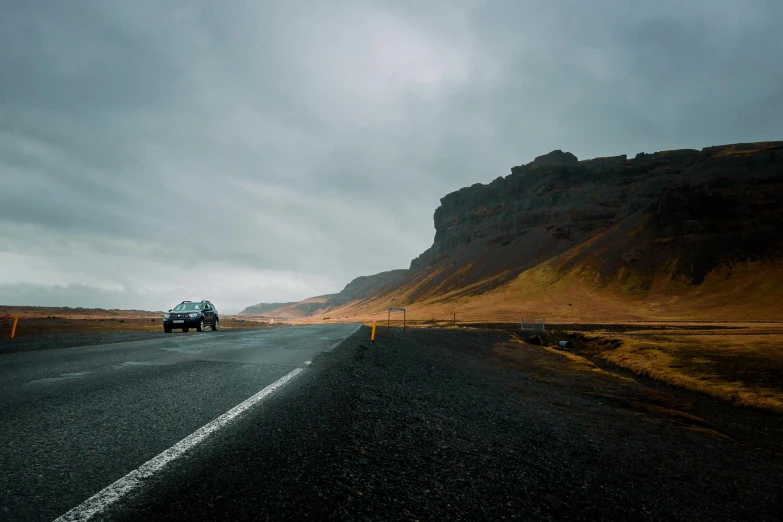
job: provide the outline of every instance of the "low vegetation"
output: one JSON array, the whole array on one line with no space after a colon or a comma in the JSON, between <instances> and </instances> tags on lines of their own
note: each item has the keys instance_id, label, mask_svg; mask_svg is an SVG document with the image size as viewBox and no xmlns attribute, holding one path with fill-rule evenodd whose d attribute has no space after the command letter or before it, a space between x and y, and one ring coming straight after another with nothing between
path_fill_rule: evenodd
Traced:
<instances>
[{"instance_id":1,"label":"low vegetation","mask_svg":"<svg viewBox=\"0 0 783 522\"><path fill-rule=\"evenodd\" d=\"M697 326L687 327L671 327L621 332L614 331L570 332L580 353L596 357L641 375L683 388L705 393L739 405L783 412L783 325L746 324L732 327Z\"/></svg>"},{"instance_id":2,"label":"low vegetation","mask_svg":"<svg viewBox=\"0 0 783 522\"><path fill-rule=\"evenodd\" d=\"M19 338L43 336L53 336L77 334L85 334L124 331L141 331L162 332L161 317L149 317L145 318L133 317L73 318L53 315L45 316L21 317L18 322L15 337ZM220 329L243 328L259 328L270 327L269 323L237 319L233 317L222 317L220 321ZM7 339L10 335L13 316L0 316L0 339ZM278 323L270 326L278 326Z\"/></svg>"}]
</instances>

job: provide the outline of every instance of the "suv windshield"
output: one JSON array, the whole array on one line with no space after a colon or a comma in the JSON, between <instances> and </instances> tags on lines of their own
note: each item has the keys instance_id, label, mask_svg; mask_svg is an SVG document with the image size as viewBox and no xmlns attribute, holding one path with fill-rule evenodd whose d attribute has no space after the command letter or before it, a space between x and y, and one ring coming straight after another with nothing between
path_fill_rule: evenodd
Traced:
<instances>
[{"instance_id":1,"label":"suv windshield","mask_svg":"<svg viewBox=\"0 0 783 522\"><path fill-rule=\"evenodd\" d=\"M180 303L180 304L176 306L173 310L174 311L182 311L197 310L201 310L203 306L199 303Z\"/></svg>"}]
</instances>

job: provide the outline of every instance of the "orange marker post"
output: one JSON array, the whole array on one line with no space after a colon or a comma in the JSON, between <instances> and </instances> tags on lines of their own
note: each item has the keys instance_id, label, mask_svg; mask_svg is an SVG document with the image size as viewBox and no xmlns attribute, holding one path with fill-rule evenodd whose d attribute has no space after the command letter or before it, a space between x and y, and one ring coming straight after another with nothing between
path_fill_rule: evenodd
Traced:
<instances>
[{"instance_id":1,"label":"orange marker post","mask_svg":"<svg viewBox=\"0 0 783 522\"><path fill-rule=\"evenodd\" d=\"M10 339L14 339L15 335L15 333L18 321L18 316L14 318L14 319L11 330Z\"/></svg>"},{"instance_id":2,"label":"orange marker post","mask_svg":"<svg viewBox=\"0 0 783 522\"><path fill-rule=\"evenodd\" d=\"M375 338L376 326L376 322L374 321L372 326L371 339L371 343L374 343Z\"/></svg>"}]
</instances>

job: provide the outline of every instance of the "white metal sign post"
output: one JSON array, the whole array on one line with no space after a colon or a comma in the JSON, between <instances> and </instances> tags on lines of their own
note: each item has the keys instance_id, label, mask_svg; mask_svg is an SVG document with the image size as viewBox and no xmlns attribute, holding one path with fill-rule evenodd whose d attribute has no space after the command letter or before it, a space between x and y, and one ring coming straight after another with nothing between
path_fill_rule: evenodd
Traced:
<instances>
[{"instance_id":1,"label":"white metal sign post","mask_svg":"<svg viewBox=\"0 0 783 522\"><path fill-rule=\"evenodd\" d=\"M531 319L530 328L530 329L534 331L536 330L536 326L535 319ZM545 318L541 318L541 331L545 331ZM521 320L521 330L525 330L525 326L524 317L522 317Z\"/></svg>"},{"instance_id":2,"label":"white metal sign post","mask_svg":"<svg viewBox=\"0 0 783 522\"><path fill-rule=\"evenodd\" d=\"M387 326L387 332L389 331L390 327L390 315L392 311L399 312L399 311L403 312L403 331L405 334L406 330L406 310L405 308L397 307L391 307L388 309Z\"/></svg>"}]
</instances>

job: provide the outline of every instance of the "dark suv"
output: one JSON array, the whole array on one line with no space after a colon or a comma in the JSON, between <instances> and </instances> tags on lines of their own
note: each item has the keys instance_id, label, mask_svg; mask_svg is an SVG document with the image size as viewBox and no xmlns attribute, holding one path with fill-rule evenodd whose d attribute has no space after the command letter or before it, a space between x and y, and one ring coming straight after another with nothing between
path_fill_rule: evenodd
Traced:
<instances>
[{"instance_id":1,"label":"dark suv","mask_svg":"<svg viewBox=\"0 0 783 522\"><path fill-rule=\"evenodd\" d=\"M219 319L218 312L210 301L204 300L200 302L184 301L179 304L163 316L163 325L165 333L169 333L175 328L181 328L183 332L188 332L189 328L194 328L201 333L208 324L214 332L219 329Z\"/></svg>"}]
</instances>

